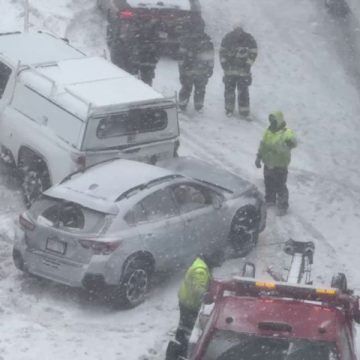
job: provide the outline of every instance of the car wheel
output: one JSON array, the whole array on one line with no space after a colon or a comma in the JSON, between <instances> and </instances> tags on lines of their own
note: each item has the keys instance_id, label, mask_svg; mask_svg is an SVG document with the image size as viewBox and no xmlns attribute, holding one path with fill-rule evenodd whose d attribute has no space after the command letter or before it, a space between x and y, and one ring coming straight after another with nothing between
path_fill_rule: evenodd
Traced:
<instances>
[{"instance_id":1,"label":"car wheel","mask_svg":"<svg viewBox=\"0 0 360 360\"><path fill-rule=\"evenodd\" d=\"M116 304L125 307L135 307L144 301L147 294L150 286L151 272L151 268L148 263L140 259L135 259L130 262L126 267L120 286L116 290L117 293L115 298Z\"/></svg>"},{"instance_id":2,"label":"car wheel","mask_svg":"<svg viewBox=\"0 0 360 360\"><path fill-rule=\"evenodd\" d=\"M43 191L50 187L50 183L48 170L43 168L23 167L23 174L22 189L25 206L28 208L33 204L35 200L37 200Z\"/></svg>"},{"instance_id":3,"label":"car wheel","mask_svg":"<svg viewBox=\"0 0 360 360\"><path fill-rule=\"evenodd\" d=\"M260 213L253 205L247 205L239 209L238 209L233 219L231 224L230 237L230 242L234 250L240 255L244 254L250 251L256 244L258 240L259 232Z\"/></svg>"}]
</instances>

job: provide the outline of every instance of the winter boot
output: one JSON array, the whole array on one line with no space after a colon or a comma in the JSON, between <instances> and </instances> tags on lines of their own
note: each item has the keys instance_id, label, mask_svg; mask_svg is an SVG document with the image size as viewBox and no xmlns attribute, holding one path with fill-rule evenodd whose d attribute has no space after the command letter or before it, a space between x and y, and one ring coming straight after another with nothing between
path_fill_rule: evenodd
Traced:
<instances>
[{"instance_id":1,"label":"winter boot","mask_svg":"<svg viewBox=\"0 0 360 360\"><path fill-rule=\"evenodd\" d=\"M226 116L229 118L233 117L233 111L227 110L226 111Z\"/></svg>"}]
</instances>

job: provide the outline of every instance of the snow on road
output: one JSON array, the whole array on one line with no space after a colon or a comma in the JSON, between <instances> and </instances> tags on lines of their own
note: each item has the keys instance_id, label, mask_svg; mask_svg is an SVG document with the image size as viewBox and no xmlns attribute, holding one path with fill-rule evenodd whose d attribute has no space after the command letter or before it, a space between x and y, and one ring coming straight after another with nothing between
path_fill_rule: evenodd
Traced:
<instances>
[{"instance_id":1,"label":"snow on road","mask_svg":"<svg viewBox=\"0 0 360 360\"><path fill-rule=\"evenodd\" d=\"M257 264L261 275L267 265L281 266L282 262L281 243L291 237L297 240L312 240L316 243L315 274L317 281L328 284L333 272L346 271L350 285L360 288L360 270L357 265L359 254L358 237L360 218L360 175L358 155L360 151L358 116L360 109L357 91L325 28L335 30L336 23L330 24L318 4L310 0L208 0L202 2L207 28L218 49L223 34L231 29L231 24L240 20L259 42L260 53L254 68L253 84L251 89L253 122L245 122L235 118L224 118L222 73L218 61L214 75L208 86L205 114L195 117L190 108L188 116L180 116L182 135L181 153L197 156L242 175L262 188L262 173L253 166L257 147L267 123L266 116L271 111L279 109L284 111L289 125L298 135L300 142L299 148L295 150L289 178L291 209L289 214L280 219L269 211L267 230L261 235L258 248L248 257ZM0 174L0 192L1 200L0 233L2 237L0 244L0 304L1 324L0 359L31 360L43 357L54 359L162 359L164 347L171 331L176 325L178 317L176 295L180 275L164 281L152 291L147 302L132 310L119 312L111 311L100 299L89 299L83 292L55 285L25 276L16 271L11 260L12 221L23 208L19 191L2 168ZM69 38L74 45L89 53L103 54L105 47L105 20L95 8L95 0L30 0L31 6L30 24L35 28L43 28ZM170 96L179 89L178 71L174 61L164 58L158 66L155 87ZM20 0L0 0L0 7L6 16L0 25L0 32L22 29L22 9ZM240 268L240 260L230 260L218 273L236 273Z\"/></svg>"}]
</instances>

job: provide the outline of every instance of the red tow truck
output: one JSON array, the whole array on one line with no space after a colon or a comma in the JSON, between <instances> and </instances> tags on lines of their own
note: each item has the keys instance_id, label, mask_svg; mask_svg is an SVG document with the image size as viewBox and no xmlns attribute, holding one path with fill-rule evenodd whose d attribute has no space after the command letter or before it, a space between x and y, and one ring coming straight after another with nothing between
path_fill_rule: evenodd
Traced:
<instances>
[{"instance_id":1,"label":"red tow truck","mask_svg":"<svg viewBox=\"0 0 360 360\"><path fill-rule=\"evenodd\" d=\"M227 280L213 280L206 300L200 310L198 318L189 341L187 357L178 357L177 360L356 360L355 339L355 322L360 323L359 297L354 295L352 291L348 289L345 275L341 273L334 276L330 288L312 286L311 276L311 266L313 258L314 247L312 243L302 243L291 240L286 243L285 252L293 257L286 277L278 277L282 281L264 281L255 279L255 266L250 263L245 264L242 276L237 276ZM172 341L174 348L176 344Z\"/></svg>"},{"instance_id":2,"label":"red tow truck","mask_svg":"<svg viewBox=\"0 0 360 360\"><path fill-rule=\"evenodd\" d=\"M253 279L236 277L229 281L214 281L212 285L210 299L211 304L203 306L190 340L188 359L195 360L357 360L354 341L354 321L360 322L359 297L353 296L350 292L344 293L334 288L318 288L306 285L301 285L270 281L260 281Z\"/></svg>"}]
</instances>

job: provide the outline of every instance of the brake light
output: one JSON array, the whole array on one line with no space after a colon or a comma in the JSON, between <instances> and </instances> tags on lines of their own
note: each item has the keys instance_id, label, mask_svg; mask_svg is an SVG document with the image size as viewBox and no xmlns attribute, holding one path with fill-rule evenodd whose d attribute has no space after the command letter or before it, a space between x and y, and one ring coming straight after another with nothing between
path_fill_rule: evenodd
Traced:
<instances>
[{"instance_id":1,"label":"brake light","mask_svg":"<svg viewBox=\"0 0 360 360\"><path fill-rule=\"evenodd\" d=\"M88 240L80 239L79 242L83 248L88 249L92 251L94 255L108 255L115 251L120 245L122 241L102 241Z\"/></svg>"},{"instance_id":2,"label":"brake light","mask_svg":"<svg viewBox=\"0 0 360 360\"><path fill-rule=\"evenodd\" d=\"M22 228L26 229L27 230L33 231L35 229L35 225L24 213L19 215L19 222Z\"/></svg>"},{"instance_id":3,"label":"brake light","mask_svg":"<svg viewBox=\"0 0 360 360\"><path fill-rule=\"evenodd\" d=\"M119 12L118 15L119 17L124 18L130 18L134 16L134 12L133 12L130 10L123 10Z\"/></svg>"}]
</instances>

